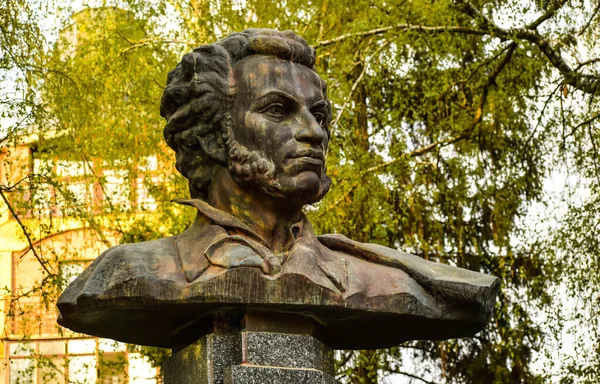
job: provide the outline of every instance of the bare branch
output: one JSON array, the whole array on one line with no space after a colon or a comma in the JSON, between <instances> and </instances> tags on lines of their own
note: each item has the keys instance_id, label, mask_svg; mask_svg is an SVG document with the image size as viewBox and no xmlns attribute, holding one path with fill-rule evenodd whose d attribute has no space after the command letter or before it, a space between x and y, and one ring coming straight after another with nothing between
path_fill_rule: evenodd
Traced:
<instances>
[{"instance_id":1,"label":"bare branch","mask_svg":"<svg viewBox=\"0 0 600 384\"><path fill-rule=\"evenodd\" d=\"M401 371L398 369L394 369L389 372L392 372L396 374L400 374L410 378L415 379L427 384L436 384L435 382L429 381L421 377L407 372Z\"/></svg>"},{"instance_id":2,"label":"bare branch","mask_svg":"<svg viewBox=\"0 0 600 384\"><path fill-rule=\"evenodd\" d=\"M585 32L589 27L594 19L598 14L600 11L600 2L598 2L598 3L592 14L590 18L587 22L581 29L577 35L578 36L580 36L585 33Z\"/></svg>"},{"instance_id":3,"label":"bare branch","mask_svg":"<svg viewBox=\"0 0 600 384\"><path fill-rule=\"evenodd\" d=\"M54 275L47 267L47 263L38 253L30 236L27 228L20 219L19 215L16 212L2 190L0 190L0 196L4 201L8 208L8 209L17 222L21 229L28 242L29 247L24 253L31 250L37 260L45 271L50 275Z\"/></svg>"},{"instance_id":4,"label":"bare branch","mask_svg":"<svg viewBox=\"0 0 600 384\"><path fill-rule=\"evenodd\" d=\"M347 106L351 99L352 95L358 86L358 85L363 78L370 64L365 62L364 67L359 76L353 84L349 93L334 121L332 122L330 131L332 135L336 127ZM380 51L387 45L387 42L378 48L373 54L373 56L377 56Z\"/></svg>"},{"instance_id":5,"label":"bare branch","mask_svg":"<svg viewBox=\"0 0 600 384\"><path fill-rule=\"evenodd\" d=\"M397 24L397 25L378 28L367 31L344 34L332 39L320 41L313 45L314 48L319 48L340 42L346 39L354 37L363 37L383 34L387 32L395 30L429 32L433 33L456 32L465 34L482 35L488 34L487 32L474 28L455 26L430 26L406 24Z\"/></svg>"}]
</instances>

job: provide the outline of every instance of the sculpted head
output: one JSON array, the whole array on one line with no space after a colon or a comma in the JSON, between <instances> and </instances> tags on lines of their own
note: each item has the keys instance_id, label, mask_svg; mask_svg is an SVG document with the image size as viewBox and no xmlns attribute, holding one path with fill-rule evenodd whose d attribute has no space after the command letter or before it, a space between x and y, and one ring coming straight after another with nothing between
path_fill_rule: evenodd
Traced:
<instances>
[{"instance_id":1,"label":"sculpted head","mask_svg":"<svg viewBox=\"0 0 600 384\"><path fill-rule=\"evenodd\" d=\"M243 188L267 195L269 198L303 205L319 201L329 189L330 180L327 176L324 162L329 140L328 125L331 119L331 109L324 82L314 71L315 51L301 38L289 31L284 32L262 29L253 29L235 33L216 43L202 46L185 55L175 69L170 72L161 103L161 115L168 120L163 133L168 144L176 153L176 167L189 181L191 197L204 199L219 167L227 168L233 179Z\"/></svg>"}]
</instances>

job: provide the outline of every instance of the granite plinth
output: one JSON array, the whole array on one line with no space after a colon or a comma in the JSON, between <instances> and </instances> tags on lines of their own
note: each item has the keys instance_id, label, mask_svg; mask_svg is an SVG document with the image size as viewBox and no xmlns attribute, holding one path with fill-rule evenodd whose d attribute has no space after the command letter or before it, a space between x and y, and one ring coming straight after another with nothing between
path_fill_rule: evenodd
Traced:
<instances>
[{"instance_id":1,"label":"granite plinth","mask_svg":"<svg viewBox=\"0 0 600 384\"><path fill-rule=\"evenodd\" d=\"M267 332L257 332L242 331L227 335L211 334L174 353L164 364L164 384L206 384L279 383L285 384L312 383L335 384L333 376L333 353L331 349L313 337L308 335Z\"/></svg>"},{"instance_id":2,"label":"granite plinth","mask_svg":"<svg viewBox=\"0 0 600 384\"><path fill-rule=\"evenodd\" d=\"M225 368L235 364L242 364L242 349L241 338L240 334L230 335L209 334L196 342L177 352L167 359L163 367L164 371L164 384L215 384L224 382L224 372Z\"/></svg>"},{"instance_id":3,"label":"granite plinth","mask_svg":"<svg viewBox=\"0 0 600 384\"><path fill-rule=\"evenodd\" d=\"M298 383L307 384L339 384L332 376L328 375L323 372L312 369L295 369L271 367L264 367L243 365L227 367L226 371L224 384L294 384Z\"/></svg>"},{"instance_id":4,"label":"granite plinth","mask_svg":"<svg viewBox=\"0 0 600 384\"><path fill-rule=\"evenodd\" d=\"M244 362L254 365L263 366L298 368L313 368L325 372L329 374L333 374L333 355L331 350L318 340L308 335L297 335L273 333L261 332L244 332L241 333L244 357Z\"/></svg>"}]
</instances>

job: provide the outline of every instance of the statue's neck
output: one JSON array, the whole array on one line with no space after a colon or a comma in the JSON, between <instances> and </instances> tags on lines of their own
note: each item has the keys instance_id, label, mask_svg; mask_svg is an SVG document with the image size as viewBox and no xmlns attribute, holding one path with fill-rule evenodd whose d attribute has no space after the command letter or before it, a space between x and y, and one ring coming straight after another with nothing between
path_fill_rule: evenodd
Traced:
<instances>
[{"instance_id":1,"label":"statue's neck","mask_svg":"<svg viewBox=\"0 0 600 384\"><path fill-rule=\"evenodd\" d=\"M214 207L231 214L248 225L265 240L266 244L273 252L278 253L290 242L290 227L302 219L302 207L294 207L282 204L274 198L257 191L243 188L234 180L225 168L220 168L216 173L208 192L208 203Z\"/></svg>"}]
</instances>

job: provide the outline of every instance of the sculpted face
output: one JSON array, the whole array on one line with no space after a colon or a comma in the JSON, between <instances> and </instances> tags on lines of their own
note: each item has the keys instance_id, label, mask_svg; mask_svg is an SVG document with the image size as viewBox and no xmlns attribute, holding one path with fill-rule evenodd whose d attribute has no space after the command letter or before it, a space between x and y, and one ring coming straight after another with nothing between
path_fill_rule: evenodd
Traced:
<instances>
[{"instance_id":1,"label":"sculpted face","mask_svg":"<svg viewBox=\"0 0 600 384\"><path fill-rule=\"evenodd\" d=\"M233 70L235 93L234 104L232 110L232 131L237 144L251 152L257 165L253 166L247 165L247 172L255 171L266 173L271 181L271 194L279 195L287 201L298 203L302 205L319 200L329 188L329 180L325 174L325 156L329 139L325 124L328 112L328 106L323 93L321 81L317 74L303 65L267 56L253 55L237 63Z\"/></svg>"}]
</instances>

